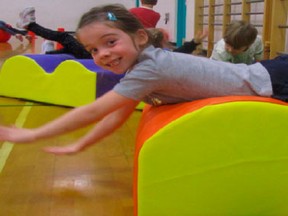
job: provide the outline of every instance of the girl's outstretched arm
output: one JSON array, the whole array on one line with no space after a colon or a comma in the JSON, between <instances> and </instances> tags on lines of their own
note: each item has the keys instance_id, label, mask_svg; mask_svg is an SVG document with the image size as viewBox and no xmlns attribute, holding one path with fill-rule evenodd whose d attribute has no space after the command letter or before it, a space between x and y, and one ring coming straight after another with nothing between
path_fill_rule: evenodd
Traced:
<instances>
[{"instance_id":1,"label":"girl's outstretched arm","mask_svg":"<svg viewBox=\"0 0 288 216\"><path fill-rule=\"evenodd\" d=\"M88 147L96 143L113 132L116 129L121 126L135 109L137 102L132 102L117 110L103 118L91 131L81 138L73 143L69 145L65 146L53 146L44 148L45 151L50 153L57 154L73 154L83 150Z\"/></svg>"},{"instance_id":2,"label":"girl's outstretched arm","mask_svg":"<svg viewBox=\"0 0 288 216\"><path fill-rule=\"evenodd\" d=\"M102 96L92 103L81 107L76 108L62 116L40 127L33 129L25 129L13 127L0 127L0 141L6 141L22 143L32 142L40 139L47 138L63 134L87 126L100 120L110 113L112 113L118 109L120 109L125 106L132 107L137 105L137 102L125 97L120 95L113 91L109 91L109 92Z\"/></svg>"}]
</instances>

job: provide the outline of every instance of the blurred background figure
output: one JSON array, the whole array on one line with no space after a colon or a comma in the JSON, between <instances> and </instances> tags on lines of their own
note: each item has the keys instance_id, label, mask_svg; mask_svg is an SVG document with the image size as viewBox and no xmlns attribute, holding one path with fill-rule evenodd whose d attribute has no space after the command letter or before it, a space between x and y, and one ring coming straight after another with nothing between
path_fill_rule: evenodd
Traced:
<instances>
[{"instance_id":1,"label":"blurred background figure","mask_svg":"<svg viewBox=\"0 0 288 216\"><path fill-rule=\"evenodd\" d=\"M234 21L230 23L226 30L223 38L215 44L212 54L210 58L216 60L234 63L240 63L251 64L259 61L263 59L263 47L262 40L260 36L258 36L258 31L253 25L248 22L240 20L241 21Z\"/></svg>"},{"instance_id":2,"label":"blurred background figure","mask_svg":"<svg viewBox=\"0 0 288 216\"><path fill-rule=\"evenodd\" d=\"M132 8L129 11L135 16L139 19L145 28L155 28L160 18L160 14L152 9L157 4L157 0L141 0L141 5L140 7Z\"/></svg>"}]
</instances>

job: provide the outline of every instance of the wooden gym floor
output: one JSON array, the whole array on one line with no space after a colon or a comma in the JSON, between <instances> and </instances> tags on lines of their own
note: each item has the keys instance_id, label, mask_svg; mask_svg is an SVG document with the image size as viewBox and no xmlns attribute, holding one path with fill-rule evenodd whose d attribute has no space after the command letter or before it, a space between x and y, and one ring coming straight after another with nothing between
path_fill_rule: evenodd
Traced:
<instances>
[{"instance_id":1,"label":"wooden gym floor","mask_svg":"<svg viewBox=\"0 0 288 216\"><path fill-rule=\"evenodd\" d=\"M50 145L65 145L85 134L89 128L84 129L62 136L29 144L15 144L7 142L0 142L0 215L7 216L119 216L133 216L132 179L134 153L134 144L138 122L141 116L141 111L135 111L127 122L113 134L98 144L85 151L73 156L55 156L41 151L42 147ZM69 111L71 108L50 105L10 98L0 97L0 124L21 126L30 128L39 126ZM39 53L42 39L38 38L30 46L25 40L23 44L13 38L6 44L0 43L0 67L6 59L16 54L31 53Z\"/></svg>"}]
</instances>

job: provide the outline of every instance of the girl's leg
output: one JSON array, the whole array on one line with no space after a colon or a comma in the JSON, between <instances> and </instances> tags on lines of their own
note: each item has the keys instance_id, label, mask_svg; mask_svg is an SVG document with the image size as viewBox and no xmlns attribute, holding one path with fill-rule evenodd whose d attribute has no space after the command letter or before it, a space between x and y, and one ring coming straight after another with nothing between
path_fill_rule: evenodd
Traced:
<instances>
[{"instance_id":1,"label":"girl's leg","mask_svg":"<svg viewBox=\"0 0 288 216\"><path fill-rule=\"evenodd\" d=\"M77 58L87 59L91 59L92 57L90 53L86 51L84 47L79 43L75 37L70 34L66 32L61 32L55 31L45 28L34 22L32 23L31 23L27 26L27 30L34 32L35 34L44 38L48 40L55 41L59 43L64 47L68 54L72 54L73 55Z\"/></svg>"},{"instance_id":2,"label":"girl's leg","mask_svg":"<svg viewBox=\"0 0 288 216\"><path fill-rule=\"evenodd\" d=\"M70 52L66 52L68 51L64 48L62 48L60 49L48 51L47 50L46 54L66 54Z\"/></svg>"},{"instance_id":3,"label":"girl's leg","mask_svg":"<svg viewBox=\"0 0 288 216\"><path fill-rule=\"evenodd\" d=\"M288 55L279 55L281 56L277 56L274 60L279 60L288 61Z\"/></svg>"},{"instance_id":4,"label":"girl's leg","mask_svg":"<svg viewBox=\"0 0 288 216\"><path fill-rule=\"evenodd\" d=\"M4 21L0 20L0 29L1 29L6 26L6 23Z\"/></svg>"},{"instance_id":5,"label":"girl's leg","mask_svg":"<svg viewBox=\"0 0 288 216\"><path fill-rule=\"evenodd\" d=\"M12 35L15 35L16 33L13 28L8 25L3 21L0 20L0 29L1 29L6 32Z\"/></svg>"},{"instance_id":6,"label":"girl's leg","mask_svg":"<svg viewBox=\"0 0 288 216\"><path fill-rule=\"evenodd\" d=\"M274 59L270 60L265 60L260 62L267 70L270 75L272 84L273 92L273 97L284 101L288 102L288 55L281 55L283 56L279 56Z\"/></svg>"},{"instance_id":7,"label":"girl's leg","mask_svg":"<svg viewBox=\"0 0 288 216\"><path fill-rule=\"evenodd\" d=\"M14 32L14 36L16 34L20 34L24 36L28 33L27 31L23 30L19 30L12 27L9 27L7 28Z\"/></svg>"},{"instance_id":8,"label":"girl's leg","mask_svg":"<svg viewBox=\"0 0 288 216\"><path fill-rule=\"evenodd\" d=\"M0 28L1 29L5 32L9 33L11 35L15 35L16 33L14 31L10 29L6 26Z\"/></svg>"},{"instance_id":9,"label":"girl's leg","mask_svg":"<svg viewBox=\"0 0 288 216\"><path fill-rule=\"evenodd\" d=\"M32 23L31 23L25 28L28 30L35 33L37 35L48 40L55 41L60 43L64 42L66 37L72 37L74 36L67 34L69 33L55 31L50 29L45 28L34 22Z\"/></svg>"}]
</instances>

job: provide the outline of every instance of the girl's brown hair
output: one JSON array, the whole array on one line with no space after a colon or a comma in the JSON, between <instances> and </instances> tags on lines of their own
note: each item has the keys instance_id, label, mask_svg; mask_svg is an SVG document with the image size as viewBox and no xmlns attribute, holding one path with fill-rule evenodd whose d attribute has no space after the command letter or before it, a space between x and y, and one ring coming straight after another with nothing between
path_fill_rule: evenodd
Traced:
<instances>
[{"instance_id":1,"label":"girl's brown hair","mask_svg":"<svg viewBox=\"0 0 288 216\"><path fill-rule=\"evenodd\" d=\"M87 12L83 14L79 21L77 29L79 29L94 22L107 22L107 25L117 28L130 35L131 36L136 33L139 29L144 29L144 28L140 21L123 6L124 5L118 4L113 4L109 5L106 5L92 8ZM150 33L146 30L145 31L147 32L149 39L148 44L151 44L151 37Z\"/></svg>"}]
</instances>

